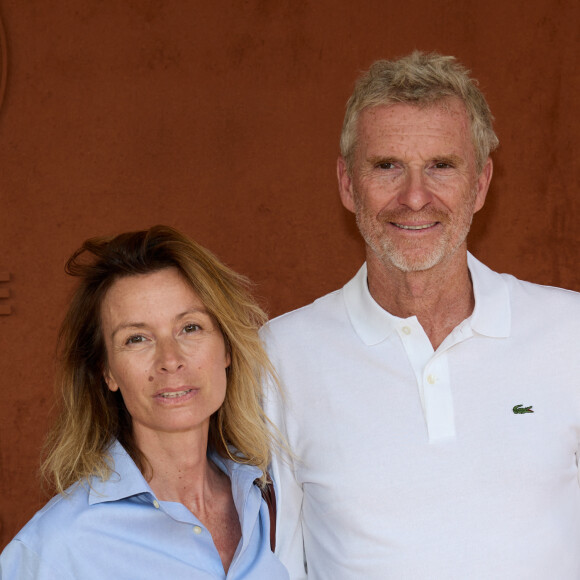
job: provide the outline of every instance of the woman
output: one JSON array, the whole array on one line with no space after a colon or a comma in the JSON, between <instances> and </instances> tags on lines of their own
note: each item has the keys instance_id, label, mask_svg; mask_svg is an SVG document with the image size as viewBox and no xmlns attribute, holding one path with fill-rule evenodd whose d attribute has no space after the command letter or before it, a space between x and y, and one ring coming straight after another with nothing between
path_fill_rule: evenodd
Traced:
<instances>
[{"instance_id":1,"label":"woman","mask_svg":"<svg viewBox=\"0 0 580 580\"><path fill-rule=\"evenodd\" d=\"M81 279L61 328L59 385L62 395L62 409L50 436L43 471L59 492L20 532L0 556L0 576L4 579L100 579L218 578L285 579L289 576L270 548L270 516L261 492L265 488L272 437L260 405L260 384L272 371L257 334L265 316L245 289L245 279L231 271L206 250L169 227L158 226L146 231L123 234L111 239L90 239L67 261L66 272Z\"/></svg>"}]
</instances>

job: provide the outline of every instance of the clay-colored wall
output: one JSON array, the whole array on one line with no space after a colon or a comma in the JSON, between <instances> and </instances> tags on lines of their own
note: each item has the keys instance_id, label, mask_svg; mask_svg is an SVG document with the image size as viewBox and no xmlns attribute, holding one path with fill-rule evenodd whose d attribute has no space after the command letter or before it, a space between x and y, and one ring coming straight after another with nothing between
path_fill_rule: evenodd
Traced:
<instances>
[{"instance_id":1,"label":"clay-colored wall","mask_svg":"<svg viewBox=\"0 0 580 580\"><path fill-rule=\"evenodd\" d=\"M118 0L3 0L0 9L8 41L9 76L0 119L0 271L11 272L11 281L0 283L11 295L0 300L13 313L0 319L0 549L43 501L36 472L40 446L47 427L52 399L53 354L57 329L72 286L61 270L66 257L88 236L166 223L186 231L257 283L256 291L272 315L300 306L346 282L358 267L364 254L351 215L341 208L336 191L334 167L344 106L358 72L378 58L405 54L416 48L454 54L475 72L495 114L501 147L495 156L496 171L487 206L476 219L470 248L492 267L537 282L580 289L577 261L580 247L578 181L578 3L572 0L487 0L392 2L381 0L240 0L236 1Z\"/></svg>"}]
</instances>

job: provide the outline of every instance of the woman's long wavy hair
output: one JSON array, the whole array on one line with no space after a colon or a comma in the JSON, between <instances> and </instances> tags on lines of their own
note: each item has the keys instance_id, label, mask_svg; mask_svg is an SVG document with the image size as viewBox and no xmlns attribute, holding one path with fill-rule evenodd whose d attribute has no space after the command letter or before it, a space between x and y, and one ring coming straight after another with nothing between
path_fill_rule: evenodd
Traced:
<instances>
[{"instance_id":1,"label":"woman's long wavy hair","mask_svg":"<svg viewBox=\"0 0 580 580\"><path fill-rule=\"evenodd\" d=\"M42 469L45 479L61 494L75 482L88 482L93 475L106 480L112 474L108 449L113 439L117 438L144 474L150 478L150 467L144 455L137 447L133 436L132 421L119 390L111 393L103 377L107 364L106 349L101 324L101 305L106 294L118 278L155 272L167 268L176 268L185 278L219 326L231 357L224 403L210 418L208 446L222 456L259 467L264 474L261 483L265 483L271 447L278 439L262 409L262 386L265 382L277 384L274 372L257 332L267 318L249 292L247 279L228 268L206 249L169 226L155 226L148 230L126 233L110 238L93 238L86 241L67 261L65 272L81 279L60 330L58 356L57 388L60 392L61 407L55 423L49 434Z\"/></svg>"}]
</instances>

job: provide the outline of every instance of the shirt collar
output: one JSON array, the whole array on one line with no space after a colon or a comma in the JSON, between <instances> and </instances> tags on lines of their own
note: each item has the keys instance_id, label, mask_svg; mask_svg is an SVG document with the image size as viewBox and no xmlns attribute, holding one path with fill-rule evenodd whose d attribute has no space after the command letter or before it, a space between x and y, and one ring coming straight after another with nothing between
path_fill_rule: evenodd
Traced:
<instances>
[{"instance_id":1,"label":"shirt collar","mask_svg":"<svg viewBox=\"0 0 580 580\"><path fill-rule=\"evenodd\" d=\"M152 503L156 498L153 492L139 469L119 441L115 440L109 449L113 471L108 480L104 481L97 477L93 477L90 484L89 504L93 504L119 500L129 497L145 494L143 499ZM234 497L235 501L242 503L254 480L262 475L261 470L255 466L237 463L230 459L223 458L213 451L210 455L211 459L223 472L227 474L232 482L232 489L238 497Z\"/></svg>"},{"instance_id":2,"label":"shirt collar","mask_svg":"<svg viewBox=\"0 0 580 580\"><path fill-rule=\"evenodd\" d=\"M231 480L235 479L241 482L248 481L252 482L257 478L261 477L262 471L257 467L249 464L236 462L231 459L222 457L215 452L211 452L210 455L211 460L225 473L228 475Z\"/></svg>"},{"instance_id":3,"label":"shirt collar","mask_svg":"<svg viewBox=\"0 0 580 580\"><path fill-rule=\"evenodd\" d=\"M245 502L249 492L257 478L261 477L262 471L255 466L247 464L238 463L228 458L224 458L213 452L211 456L212 461L225 473L228 475L231 481L231 487L235 505L238 509L238 513L242 513Z\"/></svg>"},{"instance_id":4,"label":"shirt collar","mask_svg":"<svg viewBox=\"0 0 580 580\"><path fill-rule=\"evenodd\" d=\"M148 498L151 502L156 498L147 482L134 462L119 441L115 440L109 449L112 471L111 476L105 481L98 477L93 477L90 484L89 504L93 504L119 500L132 496L136 496L142 494L147 494Z\"/></svg>"},{"instance_id":5,"label":"shirt collar","mask_svg":"<svg viewBox=\"0 0 580 580\"><path fill-rule=\"evenodd\" d=\"M474 332L491 337L509 337L511 325L511 313L509 293L506 282L501 275L491 270L468 253L468 264L473 284L475 300L475 307L469 322ZM378 344L394 332L401 319L384 310L371 296L367 282L367 267L365 262L356 275L342 288L347 311L352 325L363 342L369 346ZM409 320L417 318L413 315Z\"/></svg>"},{"instance_id":6,"label":"shirt collar","mask_svg":"<svg viewBox=\"0 0 580 580\"><path fill-rule=\"evenodd\" d=\"M504 276L493 271L479 261L472 255L468 253L468 264L473 284L475 300L475 307L471 317L471 326L474 332L491 337L504 338L510 336L511 326L511 310L509 290Z\"/></svg>"},{"instance_id":7,"label":"shirt collar","mask_svg":"<svg viewBox=\"0 0 580 580\"><path fill-rule=\"evenodd\" d=\"M392 315L381 307L372 297L368 288L367 277L367 266L365 262L354 277L344 286L343 291L346 307L350 320L356 332L364 343L370 346L380 343L390 334L395 331L395 326L400 319Z\"/></svg>"}]
</instances>

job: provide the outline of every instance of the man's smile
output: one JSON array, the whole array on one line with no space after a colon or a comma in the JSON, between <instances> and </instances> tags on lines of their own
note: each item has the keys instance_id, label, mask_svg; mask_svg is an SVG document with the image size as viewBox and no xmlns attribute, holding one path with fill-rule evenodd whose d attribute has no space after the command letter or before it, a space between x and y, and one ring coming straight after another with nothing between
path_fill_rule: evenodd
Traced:
<instances>
[{"instance_id":1,"label":"man's smile","mask_svg":"<svg viewBox=\"0 0 580 580\"><path fill-rule=\"evenodd\" d=\"M434 226L440 222L434 222L426 224L418 225L409 225L401 224L393 222L389 222L393 225L401 229L410 230L421 230L430 228Z\"/></svg>"}]
</instances>

